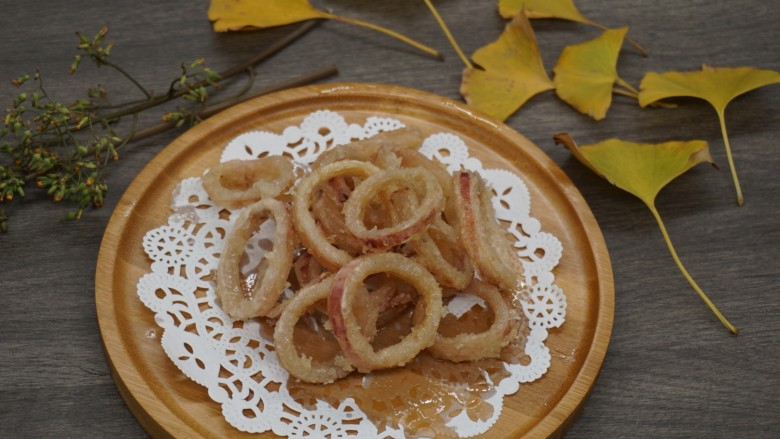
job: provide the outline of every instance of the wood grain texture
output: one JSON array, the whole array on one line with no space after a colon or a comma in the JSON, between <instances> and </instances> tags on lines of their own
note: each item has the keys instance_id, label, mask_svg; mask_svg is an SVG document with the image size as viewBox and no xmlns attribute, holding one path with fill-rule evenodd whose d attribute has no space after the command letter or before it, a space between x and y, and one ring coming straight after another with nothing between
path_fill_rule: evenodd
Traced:
<instances>
[{"instance_id":1,"label":"wood grain texture","mask_svg":"<svg viewBox=\"0 0 780 439\"><path fill-rule=\"evenodd\" d=\"M737 208L715 112L703 101L682 100L677 110L640 109L628 99L616 97L606 119L597 123L575 112L549 92L534 98L506 122L544 150L583 193L603 232L613 263L616 295L614 329L601 375L583 411L566 435L570 438L764 437L780 430L779 409L780 304L776 291L780 274L779 180L780 85L754 91L731 102L726 117L747 204ZM115 165L109 178L110 192L104 208L89 212L79 223L61 223L65 211L31 191L28 199L9 205L11 233L0 237L0 299L0 437L85 437L142 438L148 436L124 404L111 379L100 342L93 286L99 245L110 215L135 175L177 134L168 133L134 144ZM5 2L0 20L0 99L6 107L15 92L7 80L39 67L53 95L67 101L81 95L88 85L104 82L117 99L140 97L115 75L85 65L74 78L66 73L76 42L73 32L94 33L101 25L109 26L116 60L157 91L166 89L182 63L203 55L213 67L223 68L248 58L285 33L287 29L215 35L205 17L207 1L123 2L42 0L38 2ZM622 77L636 86L645 72L697 68L703 63L719 66L754 66L779 70L780 8L767 1L580 0L582 14L609 26L629 25L629 35L651 52L645 59L626 45L617 66ZM339 23L325 23L259 68L256 88L333 63L340 67L338 81L384 83L412 87L458 100L461 64L421 2L324 0L314 2L348 15L380 23L440 49L447 59L438 62L383 36ZM680 256L691 274L741 332L732 338L702 304L674 265L651 215L639 201L615 189L575 161L550 139L559 131L569 131L582 145L613 137L646 142L706 138L721 171L700 165L668 186L658 197L658 207ZM467 54L496 38L504 25L491 1L448 0L435 3ZM598 35L596 28L544 19L533 24L549 72L563 47ZM153 124L160 114L142 118L141 124Z\"/></svg>"}]
</instances>

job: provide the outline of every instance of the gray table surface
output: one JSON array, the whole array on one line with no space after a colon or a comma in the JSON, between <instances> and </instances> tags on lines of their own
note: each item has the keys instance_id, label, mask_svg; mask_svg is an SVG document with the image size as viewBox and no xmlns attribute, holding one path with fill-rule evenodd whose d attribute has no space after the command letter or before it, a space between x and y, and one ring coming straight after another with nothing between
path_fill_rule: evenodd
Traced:
<instances>
[{"instance_id":1,"label":"gray table surface","mask_svg":"<svg viewBox=\"0 0 780 439\"><path fill-rule=\"evenodd\" d=\"M613 334L599 380L583 411L566 436L571 438L676 437L766 437L780 434L780 297L778 293L780 274L780 177L780 84L745 94L730 105L726 119L747 203L737 207L715 112L703 100L683 100L677 110L642 110L627 98L616 97L606 119L598 123L574 111L550 92L536 97L506 122L544 150L576 184L600 223L612 259L616 296ZM142 438L147 436L126 407L108 374L95 314L94 275L101 238L115 204L139 170L178 134L170 132L135 143L109 171L110 192L103 208L89 211L80 222L62 222L64 210L31 190L27 199L9 206L11 232L0 237L0 437L80 437ZM45 0L34 2L5 2L0 12L0 95L5 109L16 92L7 80L38 68L55 96L67 102L98 81L118 85L114 97L133 95L114 75L85 66L77 76L69 77L66 69L75 50L75 31L93 34L101 25L109 26L115 60L157 91L166 88L182 62L203 56L218 70L251 57L290 29L216 35L206 17L207 1L141 1ZM717 66L753 66L780 70L780 8L771 1L580 0L582 14L610 26L629 25L630 35L652 53L645 59L627 45L617 65L622 78L637 86L645 71L692 70L704 63ZM258 68L255 89L335 63L340 75L327 81L386 83L412 87L459 100L462 64L421 2L331 0L316 2L340 13L382 24L440 49L447 58L439 62L381 35L341 23L326 22ZM636 198L614 188L572 159L551 137L561 131L569 131L584 145L612 137L645 142L699 138L708 140L720 170L700 165L662 190L656 203L679 253L691 274L741 331L737 337L729 334L705 307L675 266L651 214ZM435 2L467 54L498 37L505 23L497 14L495 1L448 0ZM596 37L598 29L564 21L533 22L548 72L564 46ZM141 123L153 123L159 115L142 118Z\"/></svg>"}]
</instances>

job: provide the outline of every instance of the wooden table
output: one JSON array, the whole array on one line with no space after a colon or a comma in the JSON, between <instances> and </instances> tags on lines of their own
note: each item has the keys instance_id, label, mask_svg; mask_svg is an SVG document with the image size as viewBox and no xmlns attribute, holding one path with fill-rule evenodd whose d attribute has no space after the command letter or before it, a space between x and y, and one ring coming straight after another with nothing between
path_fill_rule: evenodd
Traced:
<instances>
[{"instance_id":1,"label":"wooden table","mask_svg":"<svg viewBox=\"0 0 780 439\"><path fill-rule=\"evenodd\" d=\"M616 97L606 119L598 123L578 113L550 93L536 97L506 122L538 145L564 170L588 202L603 231L613 263L616 296L613 335L600 377L587 404L566 437L763 437L780 430L780 365L780 301L776 292L780 277L779 156L776 151L780 130L780 84L740 97L729 106L727 122L746 202L737 207L716 115L705 101L682 100L677 110L641 109L628 98ZM109 194L103 209L89 210L79 222L62 222L66 210L30 188L29 196L8 206L10 232L0 237L0 352L0 437L93 437L138 438L147 436L122 401L108 372L96 319L94 289L95 266L102 235L114 206L134 177L178 133L168 132L134 143L109 170ZM217 71L251 57L290 31L291 27L251 33L215 34L206 18L207 2L166 1L103 2L86 0L63 2L7 3L0 13L0 98L6 108L16 91L7 80L39 68L51 93L66 102L100 81L119 99L135 95L115 74L85 64L74 78L66 73L76 45L75 31L91 35L105 24L115 45L113 59L155 90L164 90L179 73L179 64L203 56ZM617 65L622 78L635 85L647 71L692 70L703 64L718 66L753 66L780 70L780 8L759 0L698 2L611 0L579 3L583 15L610 26L630 25L630 35L652 54L645 59L627 45ZM340 13L382 24L441 50L447 59L440 62L379 34L336 22L324 23L256 69L255 90L335 63L340 74L325 81L385 83L415 88L459 100L462 64L421 2L316 1ZM672 261L653 217L637 199L616 189L572 159L567 151L553 143L552 135L567 130L584 145L612 137L645 142L706 138L720 170L700 165L664 189L656 203L681 258L691 274L741 332L730 336L695 294ZM467 54L497 38L504 25L493 2L454 0L435 3ZM533 22L548 71L564 46L598 36L598 29L579 24L548 20ZM154 124L160 114L141 117L141 124Z\"/></svg>"}]
</instances>

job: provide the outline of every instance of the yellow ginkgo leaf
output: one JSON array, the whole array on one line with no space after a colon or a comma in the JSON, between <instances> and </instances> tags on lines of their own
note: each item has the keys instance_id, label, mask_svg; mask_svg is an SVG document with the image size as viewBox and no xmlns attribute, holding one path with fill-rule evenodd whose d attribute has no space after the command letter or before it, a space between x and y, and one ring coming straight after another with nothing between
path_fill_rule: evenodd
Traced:
<instances>
[{"instance_id":1,"label":"yellow ginkgo leaf","mask_svg":"<svg viewBox=\"0 0 780 439\"><path fill-rule=\"evenodd\" d=\"M344 22L378 31L401 41L434 56L441 58L441 54L437 51L396 32L371 23L318 10L307 0L211 0L208 11L208 17L213 23L214 31L223 32L233 30L258 29L280 26L309 20L326 19Z\"/></svg>"},{"instance_id":2,"label":"yellow ginkgo leaf","mask_svg":"<svg viewBox=\"0 0 780 439\"><path fill-rule=\"evenodd\" d=\"M514 16L524 9L529 18L551 18L567 20L594 26L606 31L607 27L591 20L583 15L574 4L574 0L498 0L498 9L501 16L508 19ZM626 39L633 45L646 57L648 53L632 39Z\"/></svg>"},{"instance_id":3,"label":"yellow ginkgo leaf","mask_svg":"<svg viewBox=\"0 0 780 439\"><path fill-rule=\"evenodd\" d=\"M621 45L628 28L621 28L606 31L596 38L586 42L565 47L562 52L553 70L556 93L563 100L581 112L599 120L604 118L610 106L615 83L624 87L632 93L638 93L635 89L620 78L617 72L617 61Z\"/></svg>"},{"instance_id":4,"label":"yellow ginkgo leaf","mask_svg":"<svg viewBox=\"0 0 780 439\"><path fill-rule=\"evenodd\" d=\"M739 205L743 204L743 197L733 160L725 123L725 110L727 106L734 98L757 88L776 83L780 83L780 72L747 67L731 68L715 68L704 65L701 71L683 72L668 72L661 74L651 72L646 74L640 85L639 102L642 107L653 104L660 100L673 97L691 97L703 99L710 103L717 113L726 150L728 160L737 194L737 201Z\"/></svg>"},{"instance_id":5,"label":"yellow ginkgo leaf","mask_svg":"<svg viewBox=\"0 0 780 439\"><path fill-rule=\"evenodd\" d=\"M483 68L465 68L460 92L468 104L483 111L500 120L504 120L512 114L534 95L553 88L553 84L544 68L533 31L525 14L521 13L515 16L506 26L504 31L497 40L477 50L472 57L473 61Z\"/></svg>"},{"instance_id":6,"label":"yellow ginkgo leaf","mask_svg":"<svg viewBox=\"0 0 780 439\"><path fill-rule=\"evenodd\" d=\"M569 134L563 133L555 136L555 142L563 145L582 163L614 185L634 195L644 202L651 211L659 226L668 248L675 262L685 278L718 318L731 332L736 334L737 330L720 312L696 283L684 267L675 250L661 218L655 206L655 200L659 192L673 180L698 164L713 161L709 151L707 142L702 140L684 141L673 141L657 144L648 144L629 142L616 139L611 139L592 145L578 146Z\"/></svg>"},{"instance_id":7,"label":"yellow ginkgo leaf","mask_svg":"<svg viewBox=\"0 0 780 439\"><path fill-rule=\"evenodd\" d=\"M218 32L233 30L241 30L249 28L266 28L280 26L315 19L326 19L327 15L313 7L308 0L282 0L259 2L255 2L247 0L211 0L208 11L208 17L213 23L214 30Z\"/></svg>"}]
</instances>

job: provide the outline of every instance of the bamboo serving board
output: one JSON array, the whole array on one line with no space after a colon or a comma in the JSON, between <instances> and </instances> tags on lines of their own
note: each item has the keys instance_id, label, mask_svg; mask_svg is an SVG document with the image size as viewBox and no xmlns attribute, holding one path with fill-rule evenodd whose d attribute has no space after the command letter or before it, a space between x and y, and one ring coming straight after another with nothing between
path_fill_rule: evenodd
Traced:
<instances>
[{"instance_id":1,"label":"bamboo serving board","mask_svg":"<svg viewBox=\"0 0 780 439\"><path fill-rule=\"evenodd\" d=\"M612 271L604 239L593 215L574 185L545 153L511 128L478 113L461 103L424 92L392 86L359 84L327 84L283 91L243 103L214 116L183 134L148 163L123 195L107 227L100 250L96 272L96 302L99 325L110 369L121 395L140 423L154 437L204 438L215 437L275 438L273 433L253 434L239 432L224 421L218 404L210 400L204 388L186 378L167 357L160 344L161 329L154 322L153 313L142 304L136 293L136 281L149 270L150 262L141 245L144 233L167 222L172 189L183 179L201 175L204 170L216 164L225 145L237 135L252 130L277 131L299 122L314 110L328 109L340 113L350 122L363 124L368 116L387 116L421 129L423 133L450 132L460 136L486 168L503 168L521 174L531 194L531 215L541 221L542 229L556 236L563 244L563 257L554 271L556 284L564 290L567 300L566 320L561 328L550 330L546 345L551 351L552 363L546 375L533 383L522 384L518 393L505 398L501 418L483 437L560 437L576 418L595 382L607 349L612 326L614 298Z\"/></svg>"}]
</instances>

